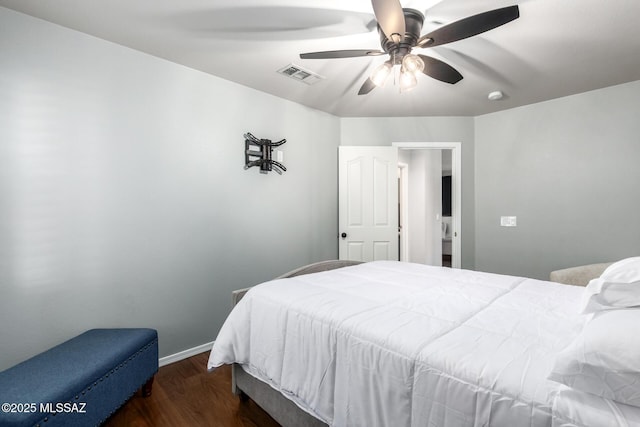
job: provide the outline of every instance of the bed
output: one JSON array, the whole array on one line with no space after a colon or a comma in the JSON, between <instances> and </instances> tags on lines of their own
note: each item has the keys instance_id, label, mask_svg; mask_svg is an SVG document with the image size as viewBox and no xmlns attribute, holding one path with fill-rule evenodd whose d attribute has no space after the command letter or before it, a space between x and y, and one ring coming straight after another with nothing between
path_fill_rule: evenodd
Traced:
<instances>
[{"instance_id":1,"label":"bed","mask_svg":"<svg viewBox=\"0 0 640 427\"><path fill-rule=\"evenodd\" d=\"M524 278L390 261L378 261L368 263L326 262L299 269L283 277L234 294L238 302L218 334L209 359L209 370L224 364L234 364L235 392L248 395L284 426L428 426L447 427L470 426L552 426L556 427L618 425L640 426L640 410L632 384L620 402L617 397L586 392L558 366L559 355L581 338L593 314L582 315L586 288ZM622 310L628 318L640 309Z\"/></svg>"}]
</instances>

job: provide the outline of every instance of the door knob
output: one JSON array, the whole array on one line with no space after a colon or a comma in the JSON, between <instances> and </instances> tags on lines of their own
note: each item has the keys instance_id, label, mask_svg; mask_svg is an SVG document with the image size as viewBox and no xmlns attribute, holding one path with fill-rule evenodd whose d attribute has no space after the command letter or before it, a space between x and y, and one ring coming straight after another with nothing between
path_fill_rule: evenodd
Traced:
<instances>
[{"instance_id":1,"label":"door knob","mask_svg":"<svg viewBox=\"0 0 640 427\"><path fill-rule=\"evenodd\" d=\"M343 239L347 237L347 233L343 232L341 235L341 236Z\"/></svg>"}]
</instances>

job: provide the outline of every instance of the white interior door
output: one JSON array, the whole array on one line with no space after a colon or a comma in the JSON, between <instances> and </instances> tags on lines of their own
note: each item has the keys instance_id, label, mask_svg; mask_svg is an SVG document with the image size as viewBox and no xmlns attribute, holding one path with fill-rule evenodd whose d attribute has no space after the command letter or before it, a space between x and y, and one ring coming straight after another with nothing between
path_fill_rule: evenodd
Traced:
<instances>
[{"instance_id":1,"label":"white interior door","mask_svg":"<svg viewBox=\"0 0 640 427\"><path fill-rule=\"evenodd\" d=\"M387 260L398 260L398 190L397 175L398 155L396 147L339 146L339 258L360 261Z\"/></svg>"}]
</instances>

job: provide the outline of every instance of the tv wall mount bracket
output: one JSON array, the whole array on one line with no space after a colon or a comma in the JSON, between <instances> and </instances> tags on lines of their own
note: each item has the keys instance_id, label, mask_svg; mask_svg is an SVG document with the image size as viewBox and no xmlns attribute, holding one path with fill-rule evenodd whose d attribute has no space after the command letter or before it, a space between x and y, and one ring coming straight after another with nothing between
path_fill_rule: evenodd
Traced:
<instances>
[{"instance_id":1,"label":"tv wall mount bracket","mask_svg":"<svg viewBox=\"0 0 640 427\"><path fill-rule=\"evenodd\" d=\"M274 170L281 175L287 168L280 162L273 160L272 155L273 147L277 147L287 142L285 138L275 143L268 139L259 139L250 133L248 132L244 134L245 142L245 164L244 169L248 169L255 166L259 167L262 174Z\"/></svg>"}]
</instances>

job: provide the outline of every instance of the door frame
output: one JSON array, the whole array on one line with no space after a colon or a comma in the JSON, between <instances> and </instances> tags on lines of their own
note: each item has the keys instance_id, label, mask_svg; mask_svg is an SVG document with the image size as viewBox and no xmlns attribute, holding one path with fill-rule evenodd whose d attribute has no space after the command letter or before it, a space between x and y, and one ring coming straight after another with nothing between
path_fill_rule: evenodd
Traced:
<instances>
[{"instance_id":1,"label":"door frame","mask_svg":"<svg viewBox=\"0 0 640 427\"><path fill-rule=\"evenodd\" d=\"M461 142L393 142L391 145L399 149L426 149L439 150L448 149L452 150L452 223L453 227L452 234L452 268L461 268L461 233L462 195L462 146Z\"/></svg>"},{"instance_id":2,"label":"door frame","mask_svg":"<svg viewBox=\"0 0 640 427\"><path fill-rule=\"evenodd\" d=\"M400 185L398 190L399 212L399 222L400 228L399 233L400 237L399 252L399 261L409 261L409 243L408 239L409 233L408 216L408 212L406 208L408 204L408 185L409 165L402 162L398 162L399 177L401 185Z\"/></svg>"}]
</instances>

